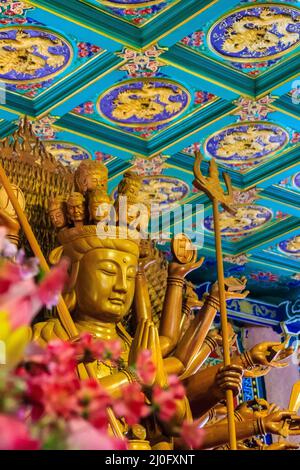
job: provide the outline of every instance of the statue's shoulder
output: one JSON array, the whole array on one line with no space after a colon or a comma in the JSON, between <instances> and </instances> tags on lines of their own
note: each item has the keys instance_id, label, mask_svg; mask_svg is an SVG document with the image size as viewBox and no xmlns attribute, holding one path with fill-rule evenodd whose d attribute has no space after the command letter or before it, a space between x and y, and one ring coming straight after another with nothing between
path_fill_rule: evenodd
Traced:
<instances>
[{"instance_id":1,"label":"statue's shoulder","mask_svg":"<svg viewBox=\"0 0 300 470\"><path fill-rule=\"evenodd\" d=\"M57 339L68 340L68 336L65 330L58 319L50 319L50 320L43 322L36 323L33 327L33 335L32 339L36 342L42 346L45 346L49 341Z\"/></svg>"}]
</instances>

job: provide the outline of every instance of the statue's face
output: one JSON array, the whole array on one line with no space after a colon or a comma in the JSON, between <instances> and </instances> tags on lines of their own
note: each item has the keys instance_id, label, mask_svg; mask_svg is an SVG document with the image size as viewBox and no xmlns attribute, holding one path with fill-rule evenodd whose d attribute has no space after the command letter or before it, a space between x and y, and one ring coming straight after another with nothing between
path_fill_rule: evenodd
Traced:
<instances>
[{"instance_id":1,"label":"statue's face","mask_svg":"<svg viewBox=\"0 0 300 470\"><path fill-rule=\"evenodd\" d=\"M82 221L84 218L85 209L83 204L81 203L77 203L79 204L69 205L68 206L68 214L70 217L74 222L78 221Z\"/></svg>"},{"instance_id":2,"label":"statue's face","mask_svg":"<svg viewBox=\"0 0 300 470\"><path fill-rule=\"evenodd\" d=\"M110 211L110 204L94 200L96 201L91 201L89 205L89 211L91 220L96 221L94 222L99 222L108 218Z\"/></svg>"},{"instance_id":3,"label":"statue's face","mask_svg":"<svg viewBox=\"0 0 300 470\"><path fill-rule=\"evenodd\" d=\"M64 212L61 208L58 207L50 211L50 219L53 226L59 229L64 228L67 224L66 218Z\"/></svg>"},{"instance_id":4,"label":"statue's face","mask_svg":"<svg viewBox=\"0 0 300 470\"><path fill-rule=\"evenodd\" d=\"M76 286L77 305L80 312L84 314L104 322L111 322L116 323L122 320L129 310L133 300L135 285L135 280L137 269L137 258L132 254L113 249L102 248L98 248L87 253L80 262Z\"/></svg>"},{"instance_id":5,"label":"statue's face","mask_svg":"<svg viewBox=\"0 0 300 470\"><path fill-rule=\"evenodd\" d=\"M106 191L107 187L106 181L102 173L100 172L95 171L88 173L86 176L85 184L88 191L92 191L96 189L98 189Z\"/></svg>"}]
</instances>

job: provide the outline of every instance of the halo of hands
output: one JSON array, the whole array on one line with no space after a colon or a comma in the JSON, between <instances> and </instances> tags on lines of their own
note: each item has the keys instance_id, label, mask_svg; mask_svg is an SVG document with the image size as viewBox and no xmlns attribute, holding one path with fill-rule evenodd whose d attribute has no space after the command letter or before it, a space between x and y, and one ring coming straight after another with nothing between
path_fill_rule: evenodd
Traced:
<instances>
[{"instance_id":1,"label":"halo of hands","mask_svg":"<svg viewBox=\"0 0 300 470\"><path fill-rule=\"evenodd\" d=\"M261 419L264 432L280 435L286 437L290 435L300 435L300 417L291 411L281 410L274 404L270 404L264 400L257 400L254 407L245 402L238 407L237 412L243 421ZM158 331L149 314L149 318L137 318L137 329L131 347L129 357L129 366L135 365L139 351L146 349L150 350L152 354L152 360L156 368L156 373L151 386L156 384L164 387L168 385L167 375L164 368L164 360L162 356ZM248 352L253 366L252 371L247 370L245 374L262 375L272 368L284 367L289 364L281 362L293 353L293 348L286 348L284 343L272 342L264 342L254 346ZM234 364L234 357L231 366L221 367L217 372L212 392L219 402L225 399L227 389L231 389L235 397L241 392L244 369L240 364ZM230 277L225 279L225 290L226 300L245 298L249 292L245 290L247 280L244 276L240 279ZM195 251L191 262L184 264L173 262L169 264L169 275L183 280L187 274L199 268L205 259L197 260L197 255ZM257 442L257 447L263 450L280 450L295 449L299 446L287 441L275 443L269 446ZM222 338L218 329L213 329L208 334L214 338L218 345L222 345ZM212 285L210 296L219 299L219 285L217 281ZM229 331L229 341L231 345L236 341L236 335L231 325ZM245 443L239 442L239 450L249 449ZM145 263L140 263L139 272L146 267Z\"/></svg>"}]
</instances>

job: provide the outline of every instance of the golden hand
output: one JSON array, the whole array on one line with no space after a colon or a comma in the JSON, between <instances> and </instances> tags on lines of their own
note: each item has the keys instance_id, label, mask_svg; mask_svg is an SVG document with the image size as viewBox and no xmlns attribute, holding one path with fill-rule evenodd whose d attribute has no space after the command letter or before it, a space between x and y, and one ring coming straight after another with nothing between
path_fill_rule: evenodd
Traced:
<instances>
[{"instance_id":1,"label":"golden hand","mask_svg":"<svg viewBox=\"0 0 300 470\"><path fill-rule=\"evenodd\" d=\"M183 279L184 279L186 275L195 270L199 268L203 263L204 261L204 257L200 258L200 260L196 261L197 257L197 252L195 251L192 261L186 264L182 264L175 262L171 262L169 265L169 276L178 278Z\"/></svg>"},{"instance_id":2,"label":"golden hand","mask_svg":"<svg viewBox=\"0 0 300 470\"><path fill-rule=\"evenodd\" d=\"M157 329L152 321L147 320L143 320L138 325L134 339L132 343L129 355L129 361L128 359L129 366L133 366L136 364L139 353L144 350L150 350L152 353L152 360L156 368L156 374L151 384L147 384L150 385L158 384L161 386L167 386L167 378L164 369L163 360L161 352L159 338Z\"/></svg>"},{"instance_id":3,"label":"golden hand","mask_svg":"<svg viewBox=\"0 0 300 470\"><path fill-rule=\"evenodd\" d=\"M270 433L280 435L286 437L289 435L300 435L300 416L296 415L293 411L278 411L260 419L262 423L263 427L262 431L265 433ZM288 427L285 425L288 424Z\"/></svg>"},{"instance_id":4,"label":"golden hand","mask_svg":"<svg viewBox=\"0 0 300 470\"><path fill-rule=\"evenodd\" d=\"M277 368L280 367L285 367L289 364L278 362L292 355L294 351L293 348L285 348L285 345L283 343L273 342L262 342L250 349L249 353L252 361L254 365L258 365Z\"/></svg>"},{"instance_id":5,"label":"golden hand","mask_svg":"<svg viewBox=\"0 0 300 470\"><path fill-rule=\"evenodd\" d=\"M243 419L244 421L261 417L280 411L280 409L277 405L273 403L268 403L265 399L259 398L246 402L244 402L237 407L235 412L237 416Z\"/></svg>"},{"instance_id":6,"label":"golden hand","mask_svg":"<svg viewBox=\"0 0 300 470\"><path fill-rule=\"evenodd\" d=\"M234 396L237 396L240 392L242 388L242 383L243 371L242 367L235 365L231 365L224 367L224 366L220 368L216 376L215 382L213 386L212 394L217 398L221 400L225 398L226 390L232 390Z\"/></svg>"},{"instance_id":7,"label":"golden hand","mask_svg":"<svg viewBox=\"0 0 300 470\"><path fill-rule=\"evenodd\" d=\"M288 441L284 441L276 443L275 443L268 445L264 445L262 446L262 450L268 450L272 451L279 450L295 450L299 448L299 444L290 442Z\"/></svg>"},{"instance_id":8,"label":"golden hand","mask_svg":"<svg viewBox=\"0 0 300 470\"><path fill-rule=\"evenodd\" d=\"M243 299L248 295L249 291L244 291L247 282L247 278L243 277L240 279L233 277L225 278L225 292L226 300L234 299L239 298ZM210 294L213 298L219 299L219 286L217 281L212 286Z\"/></svg>"}]
</instances>

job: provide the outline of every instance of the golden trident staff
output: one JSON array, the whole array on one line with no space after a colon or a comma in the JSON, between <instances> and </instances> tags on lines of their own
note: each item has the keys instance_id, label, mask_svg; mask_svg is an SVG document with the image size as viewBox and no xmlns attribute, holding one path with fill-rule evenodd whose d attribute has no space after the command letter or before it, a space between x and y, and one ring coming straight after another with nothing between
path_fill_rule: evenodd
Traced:
<instances>
[{"instance_id":1,"label":"golden trident staff","mask_svg":"<svg viewBox=\"0 0 300 470\"><path fill-rule=\"evenodd\" d=\"M49 272L49 267L47 262L38 243L25 214L24 214L18 200L13 191L9 180L1 164L0 165L0 179L14 209L18 217L20 223L33 252L38 259L44 272ZM61 295L57 307L59 318L70 339L74 339L78 338L79 334L75 324L65 303ZM121 439L125 439L123 435L118 422L111 408L108 408L107 411L109 423L115 436ZM78 372L81 378L89 377L97 380L97 376L92 364L78 364Z\"/></svg>"},{"instance_id":2,"label":"golden trident staff","mask_svg":"<svg viewBox=\"0 0 300 470\"><path fill-rule=\"evenodd\" d=\"M194 173L195 179L193 183L196 188L202 191L212 200L213 206L213 212L215 235L215 246L216 250L219 292L220 309L224 359L224 366L230 366L230 349L228 337L229 335L228 328L227 315L226 300L224 282L224 273L221 238L221 233L219 219L219 209L218 204L220 203L224 209L230 212L234 212L231 206L233 202L233 193L229 174L223 173L224 180L229 194L225 194L220 182L217 165L214 159L210 160L209 171L209 177L205 177L202 173L200 168L203 157L199 151L195 151ZM229 439L231 450L237 450L233 395L232 390L226 390L226 396L228 420Z\"/></svg>"}]
</instances>

